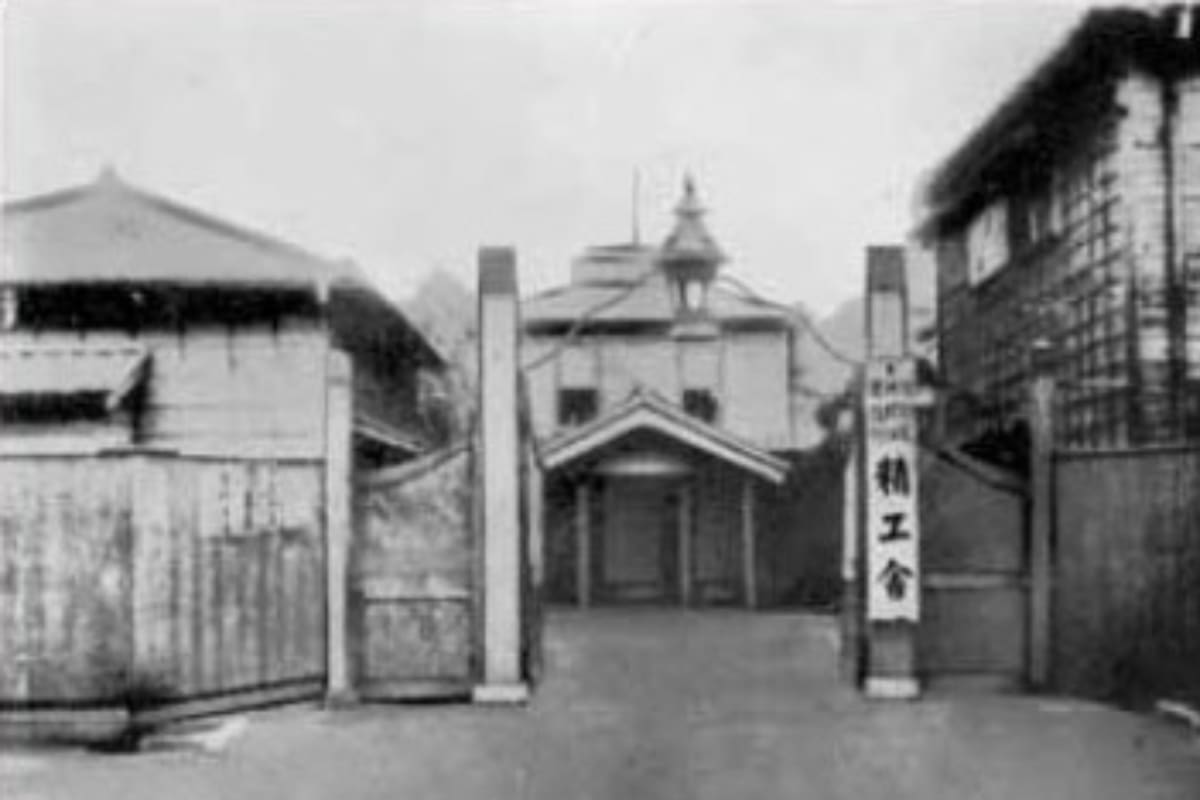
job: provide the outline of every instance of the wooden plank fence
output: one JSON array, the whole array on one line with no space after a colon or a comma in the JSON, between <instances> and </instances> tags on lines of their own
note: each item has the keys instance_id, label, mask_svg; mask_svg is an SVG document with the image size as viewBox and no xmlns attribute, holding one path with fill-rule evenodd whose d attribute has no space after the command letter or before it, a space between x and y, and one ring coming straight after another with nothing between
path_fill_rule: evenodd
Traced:
<instances>
[{"instance_id":1,"label":"wooden plank fence","mask_svg":"<svg viewBox=\"0 0 1200 800\"><path fill-rule=\"evenodd\" d=\"M0 702L12 708L110 703L123 692L150 690L177 701L202 700L285 687L320 694L324 679L322 468L320 461L208 459L146 453L91 456L0 458Z\"/></svg>"},{"instance_id":2,"label":"wooden plank fence","mask_svg":"<svg viewBox=\"0 0 1200 800\"><path fill-rule=\"evenodd\" d=\"M1056 465L1056 577L1053 628L1055 685L1061 690L1090 696L1133 701L1175 696L1200 701L1200 529L1200 449L1163 449L1059 453Z\"/></svg>"}]
</instances>

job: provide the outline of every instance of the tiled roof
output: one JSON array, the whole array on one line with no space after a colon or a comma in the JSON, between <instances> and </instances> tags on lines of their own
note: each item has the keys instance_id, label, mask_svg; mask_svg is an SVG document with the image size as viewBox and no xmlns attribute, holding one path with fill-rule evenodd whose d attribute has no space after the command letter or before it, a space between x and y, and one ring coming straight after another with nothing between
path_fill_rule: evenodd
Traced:
<instances>
[{"instance_id":1,"label":"tiled roof","mask_svg":"<svg viewBox=\"0 0 1200 800\"><path fill-rule=\"evenodd\" d=\"M522 305L522 317L526 324L573 321L586 312L629 291L627 296L591 316L591 320L603 322L671 322L675 317L665 277L658 273L631 291L629 285L611 284L574 284L547 291L526 299ZM786 313L774 307L745 298L720 286L713 286L709 298L710 311L717 320L770 320L787 321Z\"/></svg>"}]
</instances>

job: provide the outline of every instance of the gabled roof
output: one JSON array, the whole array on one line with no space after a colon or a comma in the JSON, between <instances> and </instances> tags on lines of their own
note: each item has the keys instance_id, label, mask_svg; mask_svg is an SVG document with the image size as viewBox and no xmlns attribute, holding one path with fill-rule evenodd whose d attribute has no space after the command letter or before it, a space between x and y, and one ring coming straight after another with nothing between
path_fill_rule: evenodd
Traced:
<instances>
[{"instance_id":1,"label":"gabled roof","mask_svg":"<svg viewBox=\"0 0 1200 800\"><path fill-rule=\"evenodd\" d=\"M281 240L233 224L123 182L109 169L91 184L4 204L3 259L0 263L0 285L45 286L132 284L172 287L219 287L236 289L307 290L328 301L337 333L357 339L383 334L414 349L426 363L441 364L446 360L410 323L396 305L384 297L352 261L327 259Z\"/></svg>"},{"instance_id":2,"label":"gabled roof","mask_svg":"<svg viewBox=\"0 0 1200 800\"><path fill-rule=\"evenodd\" d=\"M656 394L638 389L622 404L605 415L577 428L567 431L548 441L542 449L543 462L547 470L557 469L586 456L591 455L635 432L645 431L654 433L744 470L775 484L781 484L789 471L787 462L717 427L699 420Z\"/></svg>"},{"instance_id":3,"label":"gabled roof","mask_svg":"<svg viewBox=\"0 0 1200 800\"><path fill-rule=\"evenodd\" d=\"M275 238L240 227L123 182L109 169L91 184L4 204L4 260L0 267L0 283L45 284L121 282L273 286L326 287L340 281L366 284L367 280L353 264L326 259Z\"/></svg>"}]
</instances>

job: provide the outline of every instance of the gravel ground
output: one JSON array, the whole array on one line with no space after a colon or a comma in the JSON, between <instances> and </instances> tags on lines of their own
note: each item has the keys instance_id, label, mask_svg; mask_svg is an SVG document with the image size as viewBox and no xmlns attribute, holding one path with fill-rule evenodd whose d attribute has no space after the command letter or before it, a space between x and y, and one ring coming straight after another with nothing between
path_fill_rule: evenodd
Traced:
<instances>
[{"instance_id":1,"label":"gravel ground","mask_svg":"<svg viewBox=\"0 0 1200 800\"><path fill-rule=\"evenodd\" d=\"M38 798L337 798L497 799L774 798L828 800L979 799L1196 800L1200 797L1200 743L1181 727L1081 701L984 695L930 696L916 703L869 702L836 683L836 625L820 616L729 611L614 610L552 613L547 634L547 678L527 708L482 708L465 705L377 706L330 712L301 705L246 715L250 724L219 753L178 750L119 756L70 751L11 751L0 754L0 799Z\"/></svg>"}]
</instances>

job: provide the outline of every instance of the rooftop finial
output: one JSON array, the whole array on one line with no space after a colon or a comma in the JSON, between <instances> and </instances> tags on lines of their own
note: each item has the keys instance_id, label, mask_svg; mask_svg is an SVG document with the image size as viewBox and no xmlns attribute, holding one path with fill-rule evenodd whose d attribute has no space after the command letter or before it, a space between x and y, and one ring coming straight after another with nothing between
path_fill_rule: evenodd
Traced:
<instances>
[{"instance_id":1,"label":"rooftop finial","mask_svg":"<svg viewBox=\"0 0 1200 800\"><path fill-rule=\"evenodd\" d=\"M681 216L694 217L700 216L706 211L699 201L693 176L690 172L685 174L684 183L684 194L679 204L676 208L676 213Z\"/></svg>"},{"instance_id":2,"label":"rooftop finial","mask_svg":"<svg viewBox=\"0 0 1200 800\"><path fill-rule=\"evenodd\" d=\"M101 170L95 181L97 185L110 187L120 185L121 181L115 169L111 163L106 163Z\"/></svg>"},{"instance_id":3,"label":"rooftop finial","mask_svg":"<svg viewBox=\"0 0 1200 800\"><path fill-rule=\"evenodd\" d=\"M675 209L677 219L674 228L665 241L660 252L660 260L667 262L685 261L709 264L714 267L724 261L725 257L708 231L703 220L705 209L700 203L692 175L687 173L684 180L684 193Z\"/></svg>"}]
</instances>

